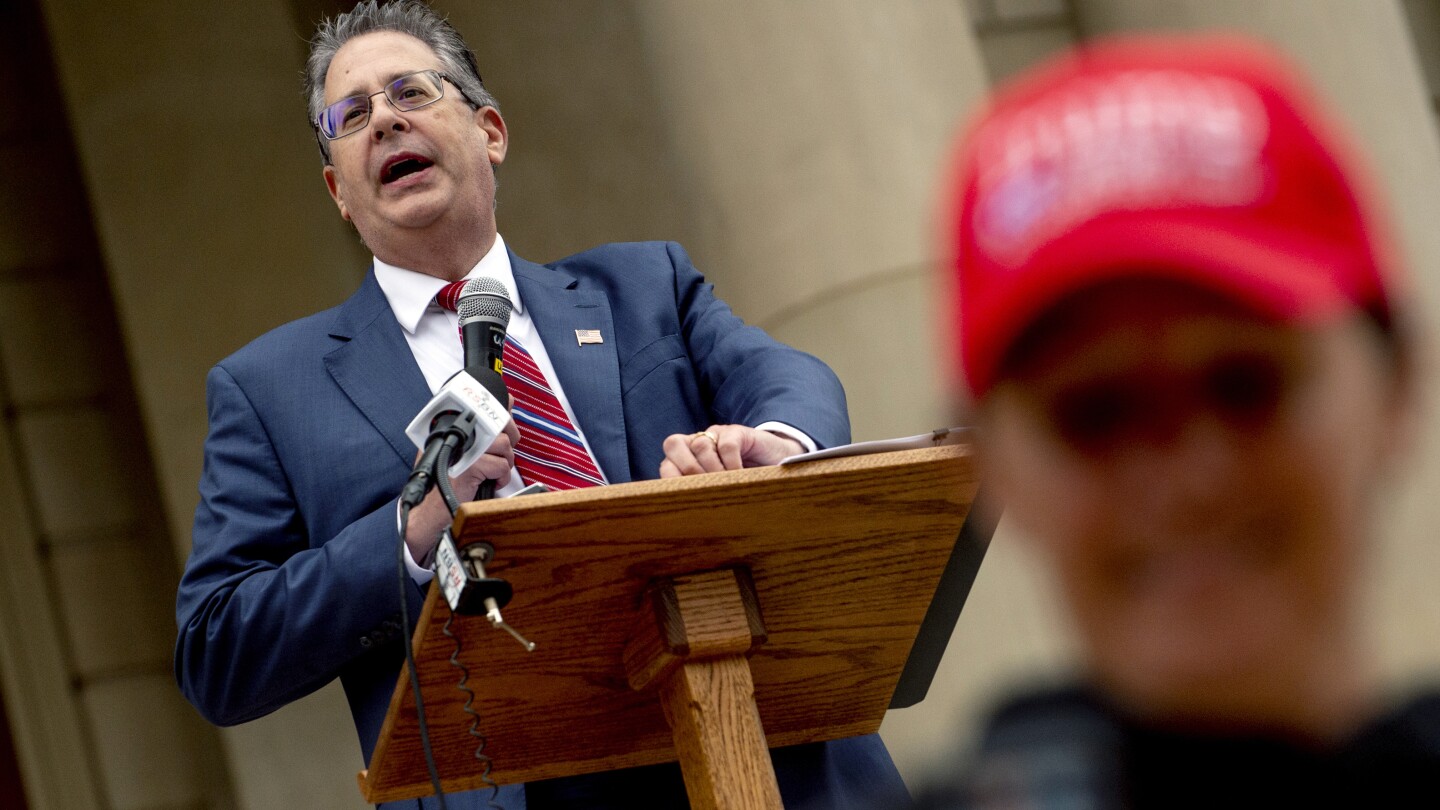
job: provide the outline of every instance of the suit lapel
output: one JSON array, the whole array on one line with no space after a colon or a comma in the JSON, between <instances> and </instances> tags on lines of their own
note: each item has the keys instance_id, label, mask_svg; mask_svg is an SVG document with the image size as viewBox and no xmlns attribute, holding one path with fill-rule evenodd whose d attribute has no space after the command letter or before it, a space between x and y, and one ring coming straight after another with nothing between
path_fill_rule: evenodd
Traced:
<instances>
[{"instance_id":1,"label":"suit lapel","mask_svg":"<svg viewBox=\"0 0 1440 810\"><path fill-rule=\"evenodd\" d=\"M408 468L417 450L404 432L406 426L428 401L430 389L372 272L368 273L359 290L339 308L330 335L345 342L324 358L325 367L337 384L400 457Z\"/></svg>"},{"instance_id":2,"label":"suit lapel","mask_svg":"<svg viewBox=\"0 0 1440 810\"><path fill-rule=\"evenodd\" d=\"M623 483L632 480L622 405L616 340L608 297L603 292L577 289L577 280L568 274L525 261L511 252L511 264L523 305L529 313L580 428L583 432L599 466L610 483ZM579 345L576 330L600 330L604 343Z\"/></svg>"}]
</instances>

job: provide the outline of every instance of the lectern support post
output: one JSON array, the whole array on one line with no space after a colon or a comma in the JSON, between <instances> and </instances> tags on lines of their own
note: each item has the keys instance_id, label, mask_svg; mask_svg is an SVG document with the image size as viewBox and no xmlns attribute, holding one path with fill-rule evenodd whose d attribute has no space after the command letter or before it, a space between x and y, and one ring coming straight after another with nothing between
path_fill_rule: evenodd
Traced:
<instances>
[{"instance_id":1,"label":"lectern support post","mask_svg":"<svg viewBox=\"0 0 1440 810\"><path fill-rule=\"evenodd\" d=\"M629 684L638 691L656 687L673 736L691 806L697 810L782 810L782 804L756 702L748 653L767 639L749 570L740 567L659 579L648 592L649 610L644 611L624 655Z\"/></svg>"}]
</instances>

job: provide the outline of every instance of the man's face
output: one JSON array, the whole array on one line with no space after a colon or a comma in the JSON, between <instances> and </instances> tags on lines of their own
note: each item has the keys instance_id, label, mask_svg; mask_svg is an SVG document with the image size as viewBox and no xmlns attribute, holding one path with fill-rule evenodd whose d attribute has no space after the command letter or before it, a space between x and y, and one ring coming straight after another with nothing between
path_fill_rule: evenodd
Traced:
<instances>
[{"instance_id":1,"label":"man's face","mask_svg":"<svg viewBox=\"0 0 1440 810\"><path fill-rule=\"evenodd\" d=\"M463 227L493 228L494 175L492 166L504 160L507 140L503 121L493 108L471 109L456 86L445 80L443 98L432 104L404 113L395 109L382 94L372 97L370 118L363 130L328 143L333 164L324 168L325 181L343 217L353 223L363 239L378 253L404 246L406 238L424 238L430 226L456 223ZM350 40L335 54L325 78L326 105L351 95L377 93L399 76L427 69L445 72L431 48L412 36L395 32L376 32Z\"/></svg>"},{"instance_id":2,"label":"man's face","mask_svg":"<svg viewBox=\"0 0 1440 810\"><path fill-rule=\"evenodd\" d=\"M1100 681L1142 710L1170 716L1241 716L1274 697L1256 693L1257 684L1282 682L1286 668L1309 667L1339 640L1353 639L1356 576L1373 488L1394 446L1398 386L1370 326L1358 316L1329 326L1302 328L1273 324L1195 289L1128 281L1083 294L1055 311L982 404L986 472L1009 515L1031 537L1052 568Z\"/></svg>"}]
</instances>

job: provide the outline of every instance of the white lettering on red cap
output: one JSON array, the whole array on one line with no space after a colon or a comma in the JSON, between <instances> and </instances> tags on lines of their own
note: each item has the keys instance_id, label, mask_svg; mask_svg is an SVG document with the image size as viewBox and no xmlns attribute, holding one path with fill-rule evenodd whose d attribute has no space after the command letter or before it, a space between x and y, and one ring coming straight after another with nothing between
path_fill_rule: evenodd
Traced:
<instances>
[{"instance_id":1,"label":"white lettering on red cap","mask_svg":"<svg viewBox=\"0 0 1440 810\"><path fill-rule=\"evenodd\" d=\"M1018 265L1050 238L1090 218L1110 211L1189 206L1235 206L1255 201L1264 187L1263 149L1269 129L1263 103L1252 89L1232 79L1174 71L1133 71L1077 81L1035 103L991 121L976 137L977 187L974 226L977 246L1000 264Z\"/></svg>"}]
</instances>

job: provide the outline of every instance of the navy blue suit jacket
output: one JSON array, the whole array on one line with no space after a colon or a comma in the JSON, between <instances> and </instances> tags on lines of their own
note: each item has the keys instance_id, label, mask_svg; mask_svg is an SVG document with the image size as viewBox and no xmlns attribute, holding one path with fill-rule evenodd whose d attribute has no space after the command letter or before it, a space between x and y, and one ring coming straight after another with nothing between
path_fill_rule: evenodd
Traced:
<instances>
[{"instance_id":1,"label":"navy blue suit jacket","mask_svg":"<svg viewBox=\"0 0 1440 810\"><path fill-rule=\"evenodd\" d=\"M258 718L341 677L366 761L372 753L403 658L396 581L396 500L417 451L403 429L430 398L428 386L372 272L353 296L341 305L271 331L213 367L207 380L209 427L192 550L177 596L176 676L182 690L208 720L223 726ZM779 344L734 316L675 243L610 244L543 267L511 255L516 283L597 462L611 483L657 477L666 435L698 431L713 423L783 422L805 431L823 448L850 438L843 391L834 374L816 358ZM898 780L878 738L859 739L777 752L777 774L788 797L804 801L852 792L847 781ZM684 807L678 770L672 765L530 785L530 806L601 807L603 793L618 806ZM599 329L605 342L578 346L576 329ZM410 590L411 617L419 616L423 589ZM515 789L501 798L511 810L525 806ZM481 806L471 793L449 806Z\"/></svg>"}]
</instances>

